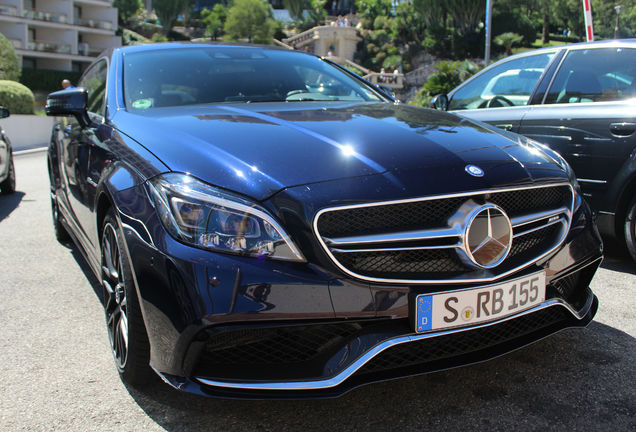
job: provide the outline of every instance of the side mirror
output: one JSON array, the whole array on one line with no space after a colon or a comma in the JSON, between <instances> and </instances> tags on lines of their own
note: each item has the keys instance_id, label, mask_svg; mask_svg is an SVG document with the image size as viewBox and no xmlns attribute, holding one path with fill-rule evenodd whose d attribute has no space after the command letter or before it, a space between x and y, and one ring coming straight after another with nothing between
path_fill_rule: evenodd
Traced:
<instances>
[{"instance_id":1,"label":"side mirror","mask_svg":"<svg viewBox=\"0 0 636 432\"><path fill-rule=\"evenodd\" d=\"M75 116L82 127L88 127L92 122L89 117L87 111L88 91L84 88L78 86L73 88L69 88L49 94L46 101L45 111L48 116Z\"/></svg>"},{"instance_id":2,"label":"side mirror","mask_svg":"<svg viewBox=\"0 0 636 432\"><path fill-rule=\"evenodd\" d=\"M8 108L2 107L0 105L0 119L9 117L10 116L10 112Z\"/></svg>"},{"instance_id":3,"label":"side mirror","mask_svg":"<svg viewBox=\"0 0 636 432\"><path fill-rule=\"evenodd\" d=\"M440 94L433 97L430 102L430 107L434 109L445 111L448 109L449 100L447 95L445 94Z\"/></svg>"}]
</instances>

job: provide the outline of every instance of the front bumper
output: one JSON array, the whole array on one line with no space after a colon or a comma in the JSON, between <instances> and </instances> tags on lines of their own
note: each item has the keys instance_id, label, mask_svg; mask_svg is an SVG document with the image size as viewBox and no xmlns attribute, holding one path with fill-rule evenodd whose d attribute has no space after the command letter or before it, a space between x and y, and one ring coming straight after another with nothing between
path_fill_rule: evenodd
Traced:
<instances>
[{"instance_id":1,"label":"front bumper","mask_svg":"<svg viewBox=\"0 0 636 432\"><path fill-rule=\"evenodd\" d=\"M412 334L390 338L372 347L336 375L324 379L275 381L217 380L199 376L188 378L158 373L166 382L177 389L206 396L230 398L316 398L337 397L357 387L374 382L437 371L471 364L491 359L520 348L566 328L586 326L592 319L598 308L597 298L587 289L588 298L582 311L574 311L563 301L553 299L521 314L474 327L418 335ZM343 352L364 344L364 334L348 342Z\"/></svg>"},{"instance_id":2,"label":"front bumper","mask_svg":"<svg viewBox=\"0 0 636 432\"><path fill-rule=\"evenodd\" d=\"M461 329L416 335L409 323L409 299L428 290L474 288L477 284L429 285L386 284L359 282L312 263L287 263L246 258L203 251L179 243L166 234L151 206L129 212L122 205L120 216L151 347L151 365L164 380L178 389L209 396L271 398L334 397L366 383L450 368L486 360L526 345L565 328L586 326L596 313L597 301L588 286L601 260L602 246L588 207L582 204L575 212L567 238L559 248L539 261L510 276L511 279L544 269L548 286L546 301L533 309L493 322ZM131 190L124 201L140 203Z\"/></svg>"}]
</instances>

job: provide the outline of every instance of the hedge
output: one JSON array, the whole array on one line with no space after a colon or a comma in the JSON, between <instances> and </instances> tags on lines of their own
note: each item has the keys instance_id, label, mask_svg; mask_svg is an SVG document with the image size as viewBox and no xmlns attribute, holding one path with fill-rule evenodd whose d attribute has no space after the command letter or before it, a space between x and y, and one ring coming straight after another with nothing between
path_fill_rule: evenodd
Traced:
<instances>
[{"instance_id":1,"label":"hedge","mask_svg":"<svg viewBox=\"0 0 636 432\"><path fill-rule=\"evenodd\" d=\"M23 68L20 82L32 90L45 91L43 92L50 93L62 89L61 82L65 79L70 80L73 85L77 85L78 80L81 76L81 72L76 72L41 69L31 69Z\"/></svg>"},{"instance_id":2,"label":"hedge","mask_svg":"<svg viewBox=\"0 0 636 432\"><path fill-rule=\"evenodd\" d=\"M0 106L3 106L9 109L12 114L34 114L34 97L32 91L25 86L17 82L8 80L0 80Z\"/></svg>"}]
</instances>

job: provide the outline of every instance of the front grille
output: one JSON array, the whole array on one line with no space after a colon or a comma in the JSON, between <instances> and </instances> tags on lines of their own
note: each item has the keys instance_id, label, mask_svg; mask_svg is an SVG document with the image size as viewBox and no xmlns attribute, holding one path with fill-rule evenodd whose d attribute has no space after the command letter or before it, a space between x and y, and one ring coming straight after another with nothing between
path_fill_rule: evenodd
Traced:
<instances>
[{"instance_id":1,"label":"front grille","mask_svg":"<svg viewBox=\"0 0 636 432\"><path fill-rule=\"evenodd\" d=\"M470 199L474 199L477 203L491 202L503 208L510 218L523 214L571 205L571 190L569 186L557 186L553 187L502 192L487 194L479 194L439 199L430 199L405 203L369 206L340 210L336 209L323 213L318 220L317 229L321 236L326 238L374 234L380 232L397 232L436 227L445 225L450 217L457 211L462 204Z\"/></svg>"},{"instance_id":2,"label":"front grille","mask_svg":"<svg viewBox=\"0 0 636 432\"><path fill-rule=\"evenodd\" d=\"M432 250L415 250L380 252L354 253L334 253L337 259L346 267L357 273L368 275L374 277L392 277L417 278L423 275L445 274L449 276L458 275L465 271L465 267L452 249L434 249Z\"/></svg>"},{"instance_id":3,"label":"front grille","mask_svg":"<svg viewBox=\"0 0 636 432\"><path fill-rule=\"evenodd\" d=\"M322 210L316 217L315 229L323 247L338 266L353 276L373 281L436 282L448 280L448 282L490 280L534 261L560 244L565 237L570 221L573 196L570 185L555 185L536 188L494 191L439 198L425 198L408 202L384 203ZM494 269L486 271L471 264L462 252L463 230L450 223L467 206L479 206L487 203L495 204L504 210L513 224L514 238L507 259Z\"/></svg>"},{"instance_id":4,"label":"front grille","mask_svg":"<svg viewBox=\"0 0 636 432\"><path fill-rule=\"evenodd\" d=\"M557 324L566 322L569 315L563 307L551 307L498 324L444 336L406 343L389 348L368 362L358 373L365 374L386 370L412 366L443 359L472 353L492 347Z\"/></svg>"}]
</instances>

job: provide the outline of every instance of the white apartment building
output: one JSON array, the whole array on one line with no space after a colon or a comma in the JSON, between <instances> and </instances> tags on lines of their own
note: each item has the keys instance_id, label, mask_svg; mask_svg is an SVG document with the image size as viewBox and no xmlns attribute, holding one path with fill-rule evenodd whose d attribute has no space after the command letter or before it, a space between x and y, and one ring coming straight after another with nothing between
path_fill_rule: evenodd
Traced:
<instances>
[{"instance_id":1,"label":"white apartment building","mask_svg":"<svg viewBox=\"0 0 636 432\"><path fill-rule=\"evenodd\" d=\"M117 28L117 9L112 7L112 0L0 0L0 32L12 42L24 68L48 69L68 71L82 71L102 50L121 45L121 38L114 35Z\"/></svg>"}]
</instances>

